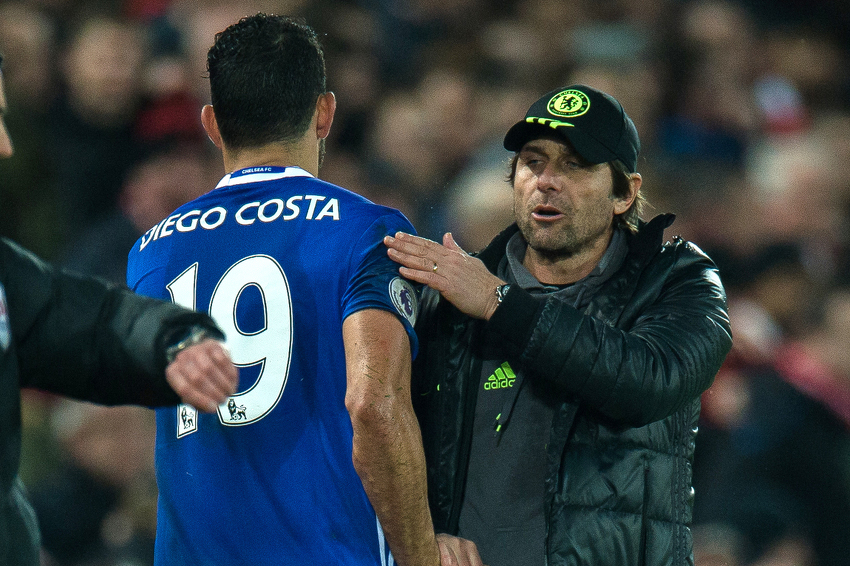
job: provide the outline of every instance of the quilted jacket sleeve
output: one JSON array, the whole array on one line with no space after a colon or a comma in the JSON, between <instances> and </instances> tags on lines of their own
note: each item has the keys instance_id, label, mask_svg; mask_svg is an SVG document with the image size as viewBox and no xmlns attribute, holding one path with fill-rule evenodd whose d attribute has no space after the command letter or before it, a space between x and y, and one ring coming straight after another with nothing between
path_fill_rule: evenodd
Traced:
<instances>
[{"instance_id":1,"label":"quilted jacket sleeve","mask_svg":"<svg viewBox=\"0 0 850 566\"><path fill-rule=\"evenodd\" d=\"M137 295L122 287L55 269L22 248L6 240L0 240L0 276L7 298L9 319L18 359L21 386L36 388L84 400L107 404L138 404L152 406L178 403L179 398L165 381L165 348L185 334L192 325L205 326L217 336L222 334L207 315Z\"/></svg>"},{"instance_id":2,"label":"quilted jacket sleeve","mask_svg":"<svg viewBox=\"0 0 850 566\"><path fill-rule=\"evenodd\" d=\"M622 424L640 426L665 418L696 398L709 387L731 346L732 341L724 291L713 262L693 246L684 243L664 250L641 274L633 295L617 320L606 320L578 312L574 307L553 297L543 298L533 297L521 289L512 289L489 323L489 331L495 333L531 379L548 380L567 395Z\"/></svg>"}]
</instances>

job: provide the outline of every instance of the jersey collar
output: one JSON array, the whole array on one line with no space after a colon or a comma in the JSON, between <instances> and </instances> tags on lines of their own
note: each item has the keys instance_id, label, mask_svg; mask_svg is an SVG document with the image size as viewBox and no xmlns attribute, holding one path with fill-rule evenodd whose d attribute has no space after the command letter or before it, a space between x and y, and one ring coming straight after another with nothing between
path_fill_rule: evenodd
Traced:
<instances>
[{"instance_id":1,"label":"jersey collar","mask_svg":"<svg viewBox=\"0 0 850 566\"><path fill-rule=\"evenodd\" d=\"M290 177L313 177L313 175L299 167L295 166L286 167L270 166L259 166L257 167L250 167L241 169L229 174L225 175L218 184L216 188L275 180Z\"/></svg>"}]
</instances>

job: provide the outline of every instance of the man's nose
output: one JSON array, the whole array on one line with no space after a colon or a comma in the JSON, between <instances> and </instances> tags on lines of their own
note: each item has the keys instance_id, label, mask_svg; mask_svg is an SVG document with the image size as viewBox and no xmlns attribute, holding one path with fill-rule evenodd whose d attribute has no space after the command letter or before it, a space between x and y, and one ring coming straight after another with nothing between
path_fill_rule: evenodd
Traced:
<instances>
[{"instance_id":1,"label":"man's nose","mask_svg":"<svg viewBox=\"0 0 850 566\"><path fill-rule=\"evenodd\" d=\"M538 190L543 191L560 190L559 178L558 171L553 163L548 163L537 176L537 186Z\"/></svg>"}]
</instances>

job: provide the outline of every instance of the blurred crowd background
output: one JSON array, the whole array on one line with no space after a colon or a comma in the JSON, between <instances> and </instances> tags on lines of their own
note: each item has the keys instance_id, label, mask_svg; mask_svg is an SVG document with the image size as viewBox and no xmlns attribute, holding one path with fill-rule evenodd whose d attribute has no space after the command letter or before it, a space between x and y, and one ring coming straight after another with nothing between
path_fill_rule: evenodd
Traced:
<instances>
[{"instance_id":1,"label":"blurred crowd background","mask_svg":"<svg viewBox=\"0 0 850 566\"><path fill-rule=\"evenodd\" d=\"M0 163L0 231L55 263L123 283L127 251L138 236L182 203L212 188L223 173L219 155L200 129L199 110L208 99L204 57L215 33L244 15L260 11L301 16L321 34L326 51L330 88L337 94L338 110L321 176L406 213L422 235L436 239L449 230L468 251L479 249L511 221L511 192L506 180L508 154L500 145L504 133L542 93L567 84L586 83L617 96L636 123L644 146L639 162L651 215L669 211L678 216L668 235L689 238L715 258L728 292L736 346L705 396L694 467L696 565L823 566L848 564L850 553L850 59L850 0L241 0L1 0L0 39L15 157ZM139 407L106 409L26 392L23 474L41 518L46 566L150 565L155 525L152 413Z\"/></svg>"}]
</instances>

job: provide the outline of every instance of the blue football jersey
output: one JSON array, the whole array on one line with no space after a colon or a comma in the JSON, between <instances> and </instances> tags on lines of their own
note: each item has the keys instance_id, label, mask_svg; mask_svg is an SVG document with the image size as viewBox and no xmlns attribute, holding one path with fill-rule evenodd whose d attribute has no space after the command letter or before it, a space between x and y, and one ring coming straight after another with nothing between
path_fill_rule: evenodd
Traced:
<instances>
[{"instance_id":1,"label":"blue football jersey","mask_svg":"<svg viewBox=\"0 0 850 566\"><path fill-rule=\"evenodd\" d=\"M157 409L156 465L159 494L155 564L252 565L302 565L306 564L383 565L393 563L378 521L352 463L352 426L344 402L347 378L341 325L347 316L361 309L376 308L394 312L406 328L414 356L418 345L412 328L417 310L416 288L398 275L398 266L388 259L382 238L397 231L414 231L403 214L316 178L298 167L255 167L226 175L214 190L180 208L141 237L129 254L128 285L137 292L210 313L223 330L235 364L240 368L240 390L219 407L217 414L201 414L189 405Z\"/></svg>"}]
</instances>

